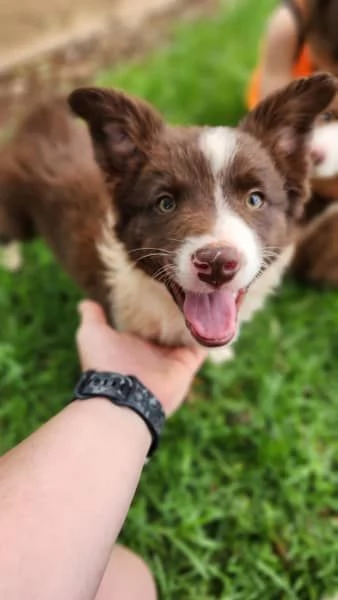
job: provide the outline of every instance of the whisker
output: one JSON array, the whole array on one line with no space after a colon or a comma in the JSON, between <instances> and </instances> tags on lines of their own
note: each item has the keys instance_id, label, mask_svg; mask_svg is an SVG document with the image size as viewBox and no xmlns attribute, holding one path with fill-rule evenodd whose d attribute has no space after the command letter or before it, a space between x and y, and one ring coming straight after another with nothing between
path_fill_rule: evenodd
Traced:
<instances>
[{"instance_id":1,"label":"whisker","mask_svg":"<svg viewBox=\"0 0 338 600\"><path fill-rule=\"evenodd\" d=\"M279 254L271 252L263 252L262 255L264 259L274 259L278 258Z\"/></svg>"},{"instance_id":2,"label":"whisker","mask_svg":"<svg viewBox=\"0 0 338 600\"><path fill-rule=\"evenodd\" d=\"M279 251L282 249L278 246L266 246L265 248L269 250L274 250Z\"/></svg>"},{"instance_id":3,"label":"whisker","mask_svg":"<svg viewBox=\"0 0 338 600\"><path fill-rule=\"evenodd\" d=\"M170 238L168 238L168 241L171 241L181 244L185 241L184 239Z\"/></svg>"},{"instance_id":4,"label":"whisker","mask_svg":"<svg viewBox=\"0 0 338 600\"><path fill-rule=\"evenodd\" d=\"M175 273L175 269L174 265L165 265L161 267L153 274L153 278L156 279L160 280L161 278L165 276L169 277L169 276L174 274Z\"/></svg>"},{"instance_id":5,"label":"whisker","mask_svg":"<svg viewBox=\"0 0 338 600\"><path fill-rule=\"evenodd\" d=\"M281 250L272 248L267 247L269 248L263 248L263 253L268 253L279 254Z\"/></svg>"},{"instance_id":6,"label":"whisker","mask_svg":"<svg viewBox=\"0 0 338 600\"><path fill-rule=\"evenodd\" d=\"M173 278L175 274L175 267L172 265L166 265L164 266L159 269L154 273L153 278L157 280L162 282L166 282Z\"/></svg>"},{"instance_id":7,"label":"whisker","mask_svg":"<svg viewBox=\"0 0 338 600\"><path fill-rule=\"evenodd\" d=\"M140 247L138 248L134 248L128 251L129 254L136 252L150 251L154 251L159 252L165 254L172 254L175 252L163 248L147 247Z\"/></svg>"},{"instance_id":8,"label":"whisker","mask_svg":"<svg viewBox=\"0 0 338 600\"><path fill-rule=\"evenodd\" d=\"M136 264L142 260L144 260L148 258L155 257L163 257L163 256L167 258L167 255L162 254L157 252L155 254L155 252L153 253L149 253L139 257L136 260L135 258L135 262Z\"/></svg>"},{"instance_id":9,"label":"whisker","mask_svg":"<svg viewBox=\"0 0 338 600\"><path fill-rule=\"evenodd\" d=\"M165 284L169 282L170 280L170 279L169 275L161 274L163 275L154 277L155 280L161 283L163 283Z\"/></svg>"}]
</instances>

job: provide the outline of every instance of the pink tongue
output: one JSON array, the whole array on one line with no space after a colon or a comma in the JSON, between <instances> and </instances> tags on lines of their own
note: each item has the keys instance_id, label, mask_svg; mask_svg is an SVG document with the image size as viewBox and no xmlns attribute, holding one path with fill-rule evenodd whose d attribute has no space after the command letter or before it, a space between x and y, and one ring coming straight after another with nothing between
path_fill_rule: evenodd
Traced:
<instances>
[{"instance_id":1,"label":"pink tongue","mask_svg":"<svg viewBox=\"0 0 338 600\"><path fill-rule=\"evenodd\" d=\"M207 294L199 294L191 292L186 292L183 310L187 324L194 334L206 340L211 340L227 341L231 339L235 333L236 327L236 317L237 313L235 300L235 296L228 290L223 289Z\"/></svg>"}]
</instances>

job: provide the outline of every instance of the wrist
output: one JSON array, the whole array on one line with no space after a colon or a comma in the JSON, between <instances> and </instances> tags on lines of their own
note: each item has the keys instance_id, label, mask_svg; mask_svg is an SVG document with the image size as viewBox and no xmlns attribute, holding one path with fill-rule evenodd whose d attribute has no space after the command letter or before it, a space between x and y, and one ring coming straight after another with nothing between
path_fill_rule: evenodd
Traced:
<instances>
[{"instance_id":1,"label":"wrist","mask_svg":"<svg viewBox=\"0 0 338 600\"><path fill-rule=\"evenodd\" d=\"M93 423L102 424L108 429L110 438L118 438L129 447L136 448L138 453L142 453L145 460L152 442L152 438L149 430L141 418L134 412L125 407L116 405L112 403L106 398L97 396L90 399L90 402L84 402L80 399L76 399L68 406L67 410L72 410L90 419Z\"/></svg>"}]
</instances>

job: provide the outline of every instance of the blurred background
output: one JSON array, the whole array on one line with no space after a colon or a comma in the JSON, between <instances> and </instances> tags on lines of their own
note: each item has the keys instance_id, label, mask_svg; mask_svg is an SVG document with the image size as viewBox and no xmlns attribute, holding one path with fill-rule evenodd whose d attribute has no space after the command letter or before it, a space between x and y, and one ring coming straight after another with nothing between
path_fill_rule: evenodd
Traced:
<instances>
[{"instance_id":1,"label":"blurred background","mask_svg":"<svg viewBox=\"0 0 338 600\"><path fill-rule=\"evenodd\" d=\"M170 37L174 23L180 20L188 21L207 14L216 9L216 0L82 0L51 0L48 4L42 0L19 0L12 4L6 0L0 0L0 124L11 117L25 104L43 93L56 90L61 91L92 81L99 69L105 66L111 66L124 60L141 56Z\"/></svg>"}]
</instances>

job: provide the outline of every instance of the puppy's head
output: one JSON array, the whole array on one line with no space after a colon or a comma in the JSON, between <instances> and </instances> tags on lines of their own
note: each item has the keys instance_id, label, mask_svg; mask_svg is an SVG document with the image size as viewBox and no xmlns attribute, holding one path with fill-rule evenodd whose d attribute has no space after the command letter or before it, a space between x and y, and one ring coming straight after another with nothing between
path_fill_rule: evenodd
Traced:
<instances>
[{"instance_id":1,"label":"puppy's head","mask_svg":"<svg viewBox=\"0 0 338 600\"><path fill-rule=\"evenodd\" d=\"M236 334L238 312L241 300L250 289L250 285L290 240L292 226L308 195L307 177L308 159L306 148L307 138L317 115L328 105L335 91L335 85L330 77L321 75L293 83L261 104L243 120L238 128L220 127L214 128L204 127L178 128L167 125L156 111L147 104L117 91L98 89L81 89L71 93L70 102L73 111L87 121L93 141L97 160L103 171L111 194L115 221L115 233L123 244L131 260L150 277L163 283L183 314L188 328L197 341L206 346L220 346L229 343Z\"/></svg>"}]
</instances>

